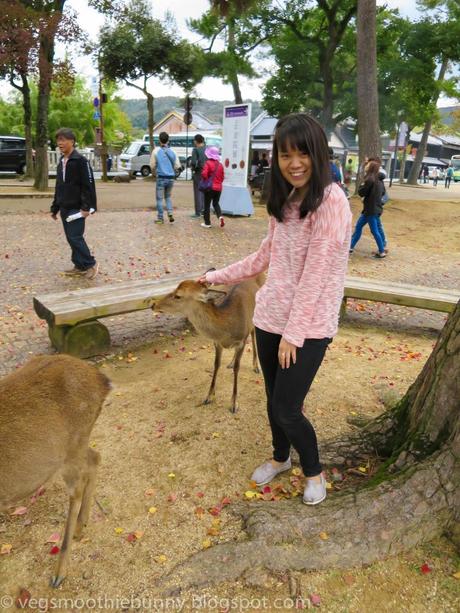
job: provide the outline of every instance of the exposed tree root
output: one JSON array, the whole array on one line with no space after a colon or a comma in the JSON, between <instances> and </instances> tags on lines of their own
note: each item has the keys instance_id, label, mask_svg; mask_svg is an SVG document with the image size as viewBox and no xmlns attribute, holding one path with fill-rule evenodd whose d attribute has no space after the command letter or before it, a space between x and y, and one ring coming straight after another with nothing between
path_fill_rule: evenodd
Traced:
<instances>
[{"instance_id":1,"label":"exposed tree root","mask_svg":"<svg viewBox=\"0 0 460 613\"><path fill-rule=\"evenodd\" d=\"M298 498L283 502L243 504L234 507L232 511L242 518L245 532L241 541L221 544L193 555L161 580L159 587L165 595L177 594L181 590L203 587L224 581L234 581L257 569L279 572L289 570L319 570L329 568L345 568L371 563L381 558L399 553L444 533L454 521L460 507L460 462L451 449L445 449L416 466L373 487L365 487L353 494L345 493L330 497L317 508L305 507ZM320 533L327 533L326 539L319 537Z\"/></svg>"}]
</instances>

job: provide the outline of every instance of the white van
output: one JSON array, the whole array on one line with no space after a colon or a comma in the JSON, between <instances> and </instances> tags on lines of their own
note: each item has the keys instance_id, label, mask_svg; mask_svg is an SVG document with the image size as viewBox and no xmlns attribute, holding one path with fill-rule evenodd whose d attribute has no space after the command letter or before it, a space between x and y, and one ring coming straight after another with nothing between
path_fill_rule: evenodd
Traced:
<instances>
[{"instance_id":1,"label":"white van","mask_svg":"<svg viewBox=\"0 0 460 613\"><path fill-rule=\"evenodd\" d=\"M169 134L169 146L176 152L183 167L185 167L185 163L187 160L187 167L190 167L191 158L194 142L195 131L194 131ZM202 132L206 146L216 146L221 150L222 142L222 138L219 134ZM158 134L154 134L154 145L159 147L159 138ZM144 142L149 142L149 135L145 134L143 137Z\"/></svg>"},{"instance_id":2,"label":"white van","mask_svg":"<svg viewBox=\"0 0 460 613\"><path fill-rule=\"evenodd\" d=\"M133 141L130 145L123 150L119 157L120 164L122 170L126 170L130 174L134 176L139 173L146 178L151 172L150 165L150 146L148 142L142 141Z\"/></svg>"}]
</instances>

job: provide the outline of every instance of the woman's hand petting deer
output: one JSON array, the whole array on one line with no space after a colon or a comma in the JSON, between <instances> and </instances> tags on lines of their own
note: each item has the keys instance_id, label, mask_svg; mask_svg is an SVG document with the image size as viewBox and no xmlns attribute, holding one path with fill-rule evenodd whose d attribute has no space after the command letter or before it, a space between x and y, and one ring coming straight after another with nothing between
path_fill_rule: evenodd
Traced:
<instances>
[{"instance_id":1,"label":"woman's hand petting deer","mask_svg":"<svg viewBox=\"0 0 460 613\"><path fill-rule=\"evenodd\" d=\"M290 446L297 450L306 480L303 503L314 506L326 498L326 484L320 463L315 430L302 411L303 403L328 347L337 331L340 306L343 294L351 234L351 213L348 201L340 187L332 182L327 139L320 124L303 112L286 116L278 121L274 138L270 193L267 206L269 217L268 233L258 250L245 258L222 269L208 272L198 279L199 283L234 285L255 277L268 269L266 282L258 289L253 319L260 362L265 380L268 416L273 442L273 456L253 471L252 479L259 485L267 484L278 474L291 468Z\"/></svg>"}]
</instances>

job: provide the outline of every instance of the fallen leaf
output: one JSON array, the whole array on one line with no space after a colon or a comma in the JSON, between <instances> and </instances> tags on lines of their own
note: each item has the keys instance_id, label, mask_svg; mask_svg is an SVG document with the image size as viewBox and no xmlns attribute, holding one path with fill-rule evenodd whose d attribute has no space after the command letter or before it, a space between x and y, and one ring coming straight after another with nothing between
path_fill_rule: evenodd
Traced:
<instances>
[{"instance_id":1,"label":"fallen leaf","mask_svg":"<svg viewBox=\"0 0 460 613\"><path fill-rule=\"evenodd\" d=\"M424 574L429 574L433 570L431 566L427 563L424 563L420 568L421 573Z\"/></svg>"},{"instance_id":2,"label":"fallen leaf","mask_svg":"<svg viewBox=\"0 0 460 613\"><path fill-rule=\"evenodd\" d=\"M150 497L154 495L155 494L155 490L153 488L149 488L144 491L144 496L146 497Z\"/></svg>"},{"instance_id":3,"label":"fallen leaf","mask_svg":"<svg viewBox=\"0 0 460 613\"><path fill-rule=\"evenodd\" d=\"M257 492L248 490L248 491L245 492L245 497L249 499L256 498L258 494Z\"/></svg>"},{"instance_id":4,"label":"fallen leaf","mask_svg":"<svg viewBox=\"0 0 460 613\"><path fill-rule=\"evenodd\" d=\"M367 468L363 466L359 466L361 467L358 467L358 470L363 473L366 473L367 472Z\"/></svg>"},{"instance_id":5,"label":"fallen leaf","mask_svg":"<svg viewBox=\"0 0 460 613\"><path fill-rule=\"evenodd\" d=\"M12 549L12 545L8 543L4 543L6 544L2 544L0 548L0 555L10 554L8 553L10 553Z\"/></svg>"},{"instance_id":6,"label":"fallen leaf","mask_svg":"<svg viewBox=\"0 0 460 613\"><path fill-rule=\"evenodd\" d=\"M231 499L228 497L224 497L221 502L221 506L222 504L223 506L231 504Z\"/></svg>"},{"instance_id":7,"label":"fallen leaf","mask_svg":"<svg viewBox=\"0 0 460 613\"><path fill-rule=\"evenodd\" d=\"M200 507L197 507L194 512L199 517L203 516L205 513L205 512L204 508Z\"/></svg>"},{"instance_id":8,"label":"fallen leaf","mask_svg":"<svg viewBox=\"0 0 460 613\"><path fill-rule=\"evenodd\" d=\"M59 542L61 538L59 533L53 533L48 539L46 542L47 543L57 543Z\"/></svg>"},{"instance_id":9,"label":"fallen leaf","mask_svg":"<svg viewBox=\"0 0 460 613\"><path fill-rule=\"evenodd\" d=\"M13 512L12 510L11 515L23 515L27 513L27 507L21 506L23 507L17 507Z\"/></svg>"},{"instance_id":10,"label":"fallen leaf","mask_svg":"<svg viewBox=\"0 0 460 613\"><path fill-rule=\"evenodd\" d=\"M164 564L167 560L167 556L163 554L161 554L159 555L154 557L154 559L157 563Z\"/></svg>"},{"instance_id":11,"label":"fallen leaf","mask_svg":"<svg viewBox=\"0 0 460 613\"><path fill-rule=\"evenodd\" d=\"M124 529L120 527L116 527L114 530L116 534L122 534L124 531Z\"/></svg>"},{"instance_id":12,"label":"fallen leaf","mask_svg":"<svg viewBox=\"0 0 460 613\"><path fill-rule=\"evenodd\" d=\"M460 580L460 571L456 571L458 572L455 572L452 576L456 579Z\"/></svg>"},{"instance_id":13,"label":"fallen leaf","mask_svg":"<svg viewBox=\"0 0 460 613\"><path fill-rule=\"evenodd\" d=\"M176 477L175 473L172 472L168 474L168 478L171 478L172 479Z\"/></svg>"},{"instance_id":14,"label":"fallen leaf","mask_svg":"<svg viewBox=\"0 0 460 613\"><path fill-rule=\"evenodd\" d=\"M321 605L321 599L319 594L318 594L313 593L309 595L309 598L312 605L316 607L320 607Z\"/></svg>"},{"instance_id":15,"label":"fallen leaf","mask_svg":"<svg viewBox=\"0 0 460 613\"><path fill-rule=\"evenodd\" d=\"M323 540L328 540L329 538L329 536L327 532L323 531L322 530L319 534L319 538Z\"/></svg>"},{"instance_id":16,"label":"fallen leaf","mask_svg":"<svg viewBox=\"0 0 460 613\"><path fill-rule=\"evenodd\" d=\"M212 546L212 543L210 539L207 539L203 541L202 544L203 549L206 549Z\"/></svg>"},{"instance_id":17,"label":"fallen leaf","mask_svg":"<svg viewBox=\"0 0 460 613\"><path fill-rule=\"evenodd\" d=\"M56 555L60 552L60 548L58 546L54 545L49 551L50 555Z\"/></svg>"},{"instance_id":18,"label":"fallen leaf","mask_svg":"<svg viewBox=\"0 0 460 613\"><path fill-rule=\"evenodd\" d=\"M31 597L31 593L26 589L24 588L20 588L20 591L18 596L15 602L16 608L21 609L22 607L22 609L26 608Z\"/></svg>"},{"instance_id":19,"label":"fallen leaf","mask_svg":"<svg viewBox=\"0 0 460 613\"><path fill-rule=\"evenodd\" d=\"M302 472L301 472L300 468L294 468L293 470L292 468L291 474L295 476L301 476Z\"/></svg>"},{"instance_id":20,"label":"fallen leaf","mask_svg":"<svg viewBox=\"0 0 460 613\"><path fill-rule=\"evenodd\" d=\"M157 507L153 506L149 508L148 511L151 514L155 514L157 511Z\"/></svg>"}]
</instances>

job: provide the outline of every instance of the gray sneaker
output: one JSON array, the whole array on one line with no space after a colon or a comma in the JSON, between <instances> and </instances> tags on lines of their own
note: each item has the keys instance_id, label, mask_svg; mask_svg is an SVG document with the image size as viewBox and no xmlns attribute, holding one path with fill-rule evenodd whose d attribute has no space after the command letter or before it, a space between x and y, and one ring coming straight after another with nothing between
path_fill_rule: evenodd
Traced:
<instances>
[{"instance_id":1,"label":"gray sneaker","mask_svg":"<svg viewBox=\"0 0 460 613\"><path fill-rule=\"evenodd\" d=\"M309 505L315 505L321 503L326 497L326 480L321 472L320 478L320 482L316 482L308 478L304 491L303 498L303 503Z\"/></svg>"},{"instance_id":2,"label":"gray sneaker","mask_svg":"<svg viewBox=\"0 0 460 613\"><path fill-rule=\"evenodd\" d=\"M272 461L267 461L257 468L256 468L251 477L251 480L255 481L257 486L265 485L271 481L274 477L280 473L291 469L291 458L288 458L288 460L277 467L274 467L271 462Z\"/></svg>"}]
</instances>

